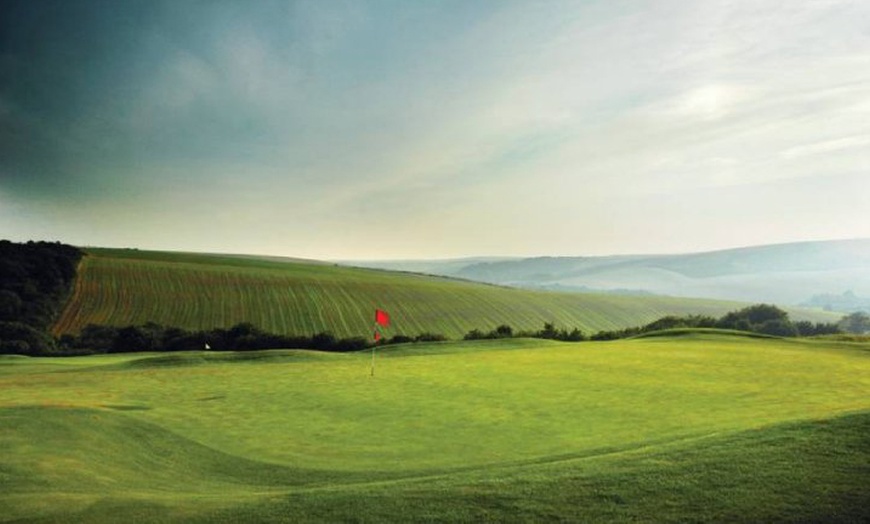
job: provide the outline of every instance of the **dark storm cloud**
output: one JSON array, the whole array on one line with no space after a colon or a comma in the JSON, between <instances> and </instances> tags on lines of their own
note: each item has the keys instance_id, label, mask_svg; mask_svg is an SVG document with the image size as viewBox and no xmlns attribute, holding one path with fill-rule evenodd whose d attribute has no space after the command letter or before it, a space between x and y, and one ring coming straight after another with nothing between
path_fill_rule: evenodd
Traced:
<instances>
[{"instance_id":1,"label":"dark storm cloud","mask_svg":"<svg viewBox=\"0 0 870 524\"><path fill-rule=\"evenodd\" d=\"M51 188L83 183L98 186L103 176L129 176L137 167L212 154L218 149L225 155L266 133L267 119L232 92L234 70L227 69L215 51L222 38L230 38L239 23L266 35L271 34L268 26L286 22L290 17L288 5L259 2L251 9L238 2L216 3L93 0L80 2L23 0L3 3L0 28L0 187L15 192L52 192ZM201 84L192 86L179 85L179 75ZM200 72L202 78L188 78Z\"/></svg>"},{"instance_id":2,"label":"dark storm cloud","mask_svg":"<svg viewBox=\"0 0 870 524\"><path fill-rule=\"evenodd\" d=\"M83 155L89 155L99 148L103 154L121 145L96 139L99 134L119 140L119 122L112 116L111 101L121 100L132 86L128 79L137 76L137 62L130 59L141 42L144 29L153 18L154 6L148 3L110 2L19 1L5 2L0 24L0 102L3 114L0 175L5 183L38 185L56 181L70 175L69 170Z\"/></svg>"}]
</instances>

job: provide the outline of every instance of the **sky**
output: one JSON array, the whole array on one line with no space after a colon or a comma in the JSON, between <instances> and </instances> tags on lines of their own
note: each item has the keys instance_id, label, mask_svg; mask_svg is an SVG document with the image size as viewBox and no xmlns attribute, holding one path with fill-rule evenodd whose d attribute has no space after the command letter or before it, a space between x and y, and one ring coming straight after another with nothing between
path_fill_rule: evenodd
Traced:
<instances>
[{"instance_id":1,"label":"sky","mask_svg":"<svg viewBox=\"0 0 870 524\"><path fill-rule=\"evenodd\" d=\"M443 258L485 255L539 256L687 252L790 241L870 237L870 3L863 0L629 1L392 0L376 1L0 0L0 239L57 240L75 245L280 255L330 260Z\"/></svg>"}]
</instances>

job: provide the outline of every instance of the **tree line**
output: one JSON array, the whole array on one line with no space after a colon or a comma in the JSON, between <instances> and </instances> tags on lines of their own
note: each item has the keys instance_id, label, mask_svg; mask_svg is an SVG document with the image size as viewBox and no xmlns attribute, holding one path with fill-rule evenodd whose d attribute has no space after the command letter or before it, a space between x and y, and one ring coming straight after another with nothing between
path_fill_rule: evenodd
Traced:
<instances>
[{"instance_id":1,"label":"tree line","mask_svg":"<svg viewBox=\"0 0 870 524\"><path fill-rule=\"evenodd\" d=\"M600 332L593 336L592 340L610 340L631 337L659 330L682 328L709 328L728 329L781 337L801 337L837 334L844 332L837 323L828 323L790 320L788 313L779 307L768 304L757 304L724 314L721 318L701 315L677 316L666 316L646 325L618 330Z\"/></svg>"},{"instance_id":2,"label":"tree line","mask_svg":"<svg viewBox=\"0 0 870 524\"><path fill-rule=\"evenodd\" d=\"M718 318L704 315L666 316L645 325L615 330L602 330L587 337L580 329L556 329L554 323L545 323L543 329L536 331L523 331L515 332L509 325L502 325L487 332L476 329L471 330L464 336L464 340L474 340L519 337L548 339L566 341L577 341L592 340L597 341L622 339L662 330L682 328L708 328L729 329L782 337L803 337L836 334L847 332L862 333L870 330L870 317L865 325L861 320L868 315L861 313L850 314L837 323L827 323L804 321L791 321L787 312L776 306L767 304L756 304L739 310L730 312Z\"/></svg>"},{"instance_id":3,"label":"tree line","mask_svg":"<svg viewBox=\"0 0 870 524\"><path fill-rule=\"evenodd\" d=\"M357 351L369 347L369 341L360 337L338 338L326 331L308 336L282 335L266 332L248 322L239 323L227 329L191 330L148 322L143 325L132 325L121 327L91 324L84 327L78 335L65 334L60 337L58 344L61 353L69 355L74 354L184 351L209 349L217 351L243 351L280 348L306 349L337 352Z\"/></svg>"},{"instance_id":4,"label":"tree line","mask_svg":"<svg viewBox=\"0 0 870 524\"><path fill-rule=\"evenodd\" d=\"M361 337L338 338L327 331L308 336L300 335L282 335L267 332L245 321L227 329L221 328L194 331L151 323L121 327L89 324L77 335L64 334L57 342L59 353L67 355L99 353L146 352L165 352L209 349L217 351L243 351L282 348L306 349L335 352L359 351L376 346L425 342L436 342L449 340L444 335L427 332L414 336L399 334L375 342ZM558 329L553 322L545 322L542 329L534 331L516 330L504 323L489 331L473 329L464 335L463 340L480 340L514 338L532 338L576 342L589 340L598 341L622 339L662 330L681 328L711 328L730 329L775 336L813 336L843 333L842 324L854 321L855 314L847 316L839 323L814 323L807 321L790 321L787 312L773 305L758 304L725 314L719 318L704 315L666 316L642 326L599 332L588 336L578 328Z\"/></svg>"},{"instance_id":5,"label":"tree line","mask_svg":"<svg viewBox=\"0 0 870 524\"><path fill-rule=\"evenodd\" d=\"M499 326L492 330L485 332L478 329L474 329L465 334L463 340L478 340L512 338L535 338L565 341L582 341L587 339L583 332L576 327L570 331L566 329L557 329L554 323L546 322L541 330L535 331L519 331L515 332L511 326L504 324Z\"/></svg>"},{"instance_id":6,"label":"tree line","mask_svg":"<svg viewBox=\"0 0 870 524\"><path fill-rule=\"evenodd\" d=\"M398 335L375 343L363 337L338 338L329 332L322 332L311 335L284 335L267 332L248 322L239 323L227 329L191 330L149 322L143 325L131 325L123 327L89 324L77 335L65 334L58 339L59 351L65 355L78 355L100 353L154 352L190 351L207 349L217 351L244 351L282 348L303 349L333 352L347 352L363 350L375 345L443 341L448 339L441 334L422 333L414 337Z\"/></svg>"},{"instance_id":7,"label":"tree line","mask_svg":"<svg viewBox=\"0 0 870 524\"><path fill-rule=\"evenodd\" d=\"M52 350L44 352L15 352L20 354L41 355L79 355L100 353L153 352L187 351L208 349L218 351L243 351L282 348L304 349L335 352L359 351L376 346L424 342L436 342L449 340L444 335L427 332L414 336L399 334L376 342L360 337L338 338L327 331L311 335L285 335L269 333L248 322L239 323L229 328L215 328L207 330L191 330L149 322L143 325L131 325L123 327L91 324L82 329L78 335L66 334L53 342ZM810 336L844 333L838 324L802 321L792 322L788 320L788 313L774 306L761 304L728 313L720 318L699 315L677 316L666 316L643 326L600 332L588 336L578 328L558 329L553 322L544 323L543 328L536 331L517 331L505 323L485 332L476 328L464 335L463 340L478 340L516 338L534 338L577 342L589 340L597 341L622 339L657 331L679 328L713 328L732 329L776 336Z\"/></svg>"},{"instance_id":8,"label":"tree line","mask_svg":"<svg viewBox=\"0 0 870 524\"><path fill-rule=\"evenodd\" d=\"M40 242L14 243L7 240L0 240L0 354L19 354L34 355L54 353L58 349L55 338L48 334L48 329L59 314L73 286L78 263L84 254L77 248L56 242Z\"/></svg>"}]
</instances>

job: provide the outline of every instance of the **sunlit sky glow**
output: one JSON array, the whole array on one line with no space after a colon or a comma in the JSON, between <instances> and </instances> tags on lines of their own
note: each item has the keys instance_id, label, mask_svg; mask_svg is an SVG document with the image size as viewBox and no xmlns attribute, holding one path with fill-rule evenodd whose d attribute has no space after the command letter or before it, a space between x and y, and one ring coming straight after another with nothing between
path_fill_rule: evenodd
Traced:
<instances>
[{"instance_id":1,"label":"sunlit sky glow","mask_svg":"<svg viewBox=\"0 0 870 524\"><path fill-rule=\"evenodd\" d=\"M800 240L870 237L870 3L860 0L748 1L267 1L22 1L3 1L0 22L0 238L58 240L79 245L270 254L326 259L437 258L473 255L573 255L691 251Z\"/></svg>"}]
</instances>

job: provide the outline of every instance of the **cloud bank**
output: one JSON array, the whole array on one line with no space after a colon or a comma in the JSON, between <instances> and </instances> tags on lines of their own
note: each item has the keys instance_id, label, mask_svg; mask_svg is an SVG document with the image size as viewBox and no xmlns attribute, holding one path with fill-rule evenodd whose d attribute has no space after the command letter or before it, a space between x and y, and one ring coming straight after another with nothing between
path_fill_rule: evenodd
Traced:
<instances>
[{"instance_id":1,"label":"cloud bank","mask_svg":"<svg viewBox=\"0 0 870 524\"><path fill-rule=\"evenodd\" d=\"M584 254L683 251L792 240L870 236L864 210L870 206L870 113L870 35L862 24L870 8L860 1L756 2L347 2L89 2L10 2L0 17L0 233L6 237L59 239L77 244L281 254L319 258L404 258L485 254Z\"/></svg>"}]
</instances>

